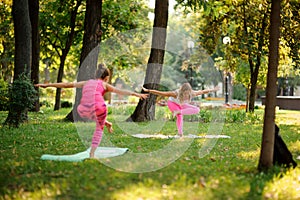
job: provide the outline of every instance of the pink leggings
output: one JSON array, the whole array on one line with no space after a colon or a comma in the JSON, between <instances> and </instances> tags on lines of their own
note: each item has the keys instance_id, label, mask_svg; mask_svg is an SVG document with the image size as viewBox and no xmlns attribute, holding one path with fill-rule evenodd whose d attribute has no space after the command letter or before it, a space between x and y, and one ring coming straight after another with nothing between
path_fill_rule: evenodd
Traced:
<instances>
[{"instance_id":1,"label":"pink leggings","mask_svg":"<svg viewBox=\"0 0 300 200\"><path fill-rule=\"evenodd\" d=\"M176 123L178 131L178 133L181 137L183 134L183 115L190 115L199 113L200 109L196 106L194 106L190 104L186 103L182 104L179 104L175 102L168 100L167 104L169 108L172 113L175 111L179 111L179 112L176 116L177 118Z\"/></svg>"},{"instance_id":2,"label":"pink leggings","mask_svg":"<svg viewBox=\"0 0 300 200\"><path fill-rule=\"evenodd\" d=\"M92 140L91 147L98 147L101 141L103 133L104 126L106 121L107 112L107 108L105 104L103 103L102 105L97 104L93 105L82 105L80 104L77 109L81 117L90 119L95 121L96 123L96 127L93 136Z\"/></svg>"}]
</instances>

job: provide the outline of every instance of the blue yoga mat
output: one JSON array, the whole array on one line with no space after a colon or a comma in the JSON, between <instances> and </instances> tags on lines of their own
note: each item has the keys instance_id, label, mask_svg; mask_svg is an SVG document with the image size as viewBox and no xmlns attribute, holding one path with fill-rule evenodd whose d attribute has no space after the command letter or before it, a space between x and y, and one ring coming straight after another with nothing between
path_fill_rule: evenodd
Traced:
<instances>
[{"instance_id":1,"label":"blue yoga mat","mask_svg":"<svg viewBox=\"0 0 300 200\"><path fill-rule=\"evenodd\" d=\"M62 161L66 161L77 162L82 161L85 159L89 158L89 156L90 148L85 151L74 154L68 155L59 155L43 154L41 157L42 160L47 160ZM118 156L122 155L128 151L128 148L107 147L98 147L96 151L95 152L95 158L101 159L102 158L106 158Z\"/></svg>"}]
</instances>

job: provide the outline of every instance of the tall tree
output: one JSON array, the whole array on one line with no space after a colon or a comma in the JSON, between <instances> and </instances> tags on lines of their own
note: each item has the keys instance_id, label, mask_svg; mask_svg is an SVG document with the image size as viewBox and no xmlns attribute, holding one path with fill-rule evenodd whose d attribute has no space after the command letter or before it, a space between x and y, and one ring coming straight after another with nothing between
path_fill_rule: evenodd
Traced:
<instances>
[{"instance_id":1,"label":"tall tree","mask_svg":"<svg viewBox=\"0 0 300 200\"><path fill-rule=\"evenodd\" d=\"M152 42L150 56L148 62L146 71L146 75L144 83L144 87L151 89L158 89L159 84L160 82L164 59L166 42L167 32L168 14L169 0L155 0L155 13L154 22L152 36ZM155 111L156 95L150 95L150 97L144 100L140 100L133 114L129 117L128 121L133 121L138 122L150 120L153 120L155 116Z\"/></svg>"},{"instance_id":2,"label":"tall tree","mask_svg":"<svg viewBox=\"0 0 300 200\"><path fill-rule=\"evenodd\" d=\"M84 30L83 45L80 58L80 66L77 81L81 81L86 80L93 78L95 70L96 70L98 54L99 54L99 48L95 48L100 44L101 38L101 26L102 4L102 0L87 0L86 5L86 11L84 25ZM77 111L77 108L81 98L81 89L77 87L76 91L75 104L72 110L65 118L71 121L74 121L74 117L78 121L80 118Z\"/></svg>"},{"instance_id":3,"label":"tall tree","mask_svg":"<svg viewBox=\"0 0 300 200\"><path fill-rule=\"evenodd\" d=\"M60 56L59 54L60 60L60 64L57 78L57 82L62 82L62 80L64 73L64 67L66 59L72 45L74 38L76 35L76 29L75 31L76 25L76 19L78 12L78 10L81 5L82 0L78 0L75 5L71 12L70 19L70 24L69 26L70 30L67 36L67 40L65 42L64 47L62 50ZM60 104L61 88L57 88L56 93L55 101L54 110L59 110L60 108Z\"/></svg>"},{"instance_id":4,"label":"tall tree","mask_svg":"<svg viewBox=\"0 0 300 200\"><path fill-rule=\"evenodd\" d=\"M13 80L14 83L18 81L21 77L23 75L30 77L31 57L32 52L31 33L31 27L29 13L29 9L28 0L14 0L12 7L12 13L14 25L15 43L14 75ZM7 124L14 124L17 120L17 127L20 120L27 120L27 112L22 111L21 113L18 109L14 109L10 105L8 116L5 122ZM11 96L15 96L15 98L22 98L22 94L14 94L15 91L11 91ZM10 104L13 103L11 99Z\"/></svg>"},{"instance_id":5,"label":"tall tree","mask_svg":"<svg viewBox=\"0 0 300 200\"><path fill-rule=\"evenodd\" d=\"M264 59L267 55L267 50L268 28L269 24L268 21L270 8L268 2L265 0L252 1L239 0L235 1L206 1L201 17L206 19L205 21L198 25L199 37L202 46L204 46L213 57L223 57L225 62L222 71L235 73L241 66L241 60L247 62L250 80L248 85L245 87L249 88L249 110L254 112L256 96L256 90L262 65L264 64ZM223 39L226 35L230 38L230 43L226 45L223 43ZM195 3L194 0L189 0L186 2Z\"/></svg>"},{"instance_id":6,"label":"tall tree","mask_svg":"<svg viewBox=\"0 0 300 200\"><path fill-rule=\"evenodd\" d=\"M280 6L281 0L272 0L271 11L270 23L269 54L269 60L267 80L266 97L266 104L264 116L264 123L262 140L261 151L259 162L258 169L262 171L271 168L273 165L274 140L275 138L275 112L276 100L277 86L276 88L278 66L279 48L280 26Z\"/></svg>"},{"instance_id":7,"label":"tall tree","mask_svg":"<svg viewBox=\"0 0 300 200\"><path fill-rule=\"evenodd\" d=\"M32 56L31 75L31 79L34 84L40 83L39 82L39 67L40 55L39 57L40 51L40 43L39 24L39 1L37 0L29 0L29 12L31 25L32 35ZM39 111L40 109L39 103L39 99L38 97L36 101L34 104L34 111ZM38 88L36 88L37 93L38 92Z\"/></svg>"}]
</instances>

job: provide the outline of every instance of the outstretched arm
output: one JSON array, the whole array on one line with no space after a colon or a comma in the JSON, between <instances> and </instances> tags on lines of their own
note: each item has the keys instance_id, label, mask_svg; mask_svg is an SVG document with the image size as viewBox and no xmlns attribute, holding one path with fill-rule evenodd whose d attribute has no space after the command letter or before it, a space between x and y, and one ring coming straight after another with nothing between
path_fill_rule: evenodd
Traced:
<instances>
[{"instance_id":1,"label":"outstretched arm","mask_svg":"<svg viewBox=\"0 0 300 200\"><path fill-rule=\"evenodd\" d=\"M138 93L132 91L121 89L119 89L107 83L106 84L105 86L107 91L110 92L116 93L122 95L135 96L141 99L146 99L148 96L148 94L144 94Z\"/></svg>"},{"instance_id":2,"label":"outstretched arm","mask_svg":"<svg viewBox=\"0 0 300 200\"><path fill-rule=\"evenodd\" d=\"M78 88L82 88L86 82L87 81L80 81L82 82L66 83L61 82L59 83L54 83L38 84L33 85L36 87L40 87L45 88L49 87L64 88L74 88L74 87Z\"/></svg>"},{"instance_id":3,"label":"outstretched arm","mask_svg":"<svg viewBox=\"0 0 300 200\"><path fill-rule=\"evenodd\" d=\"M157 95L168 97L176 97L176 95L175 91L162 91L151 89L147 89L143 87L143 90L146 92L148 92L152 94Z\"/></svg>"},{"instance_id":4,"label":"outstretched arm","mask_svg":"<svg viewBox=\"0 0 300 200\"><path fill-rule=\"evenodd\" d=\"M204 90L193 91L193 95L195 96L199 96L200 95L209 93L218 91L220 89L217 85L216 87L212 89L208 89Z\"/></svg>"}]
</instances>

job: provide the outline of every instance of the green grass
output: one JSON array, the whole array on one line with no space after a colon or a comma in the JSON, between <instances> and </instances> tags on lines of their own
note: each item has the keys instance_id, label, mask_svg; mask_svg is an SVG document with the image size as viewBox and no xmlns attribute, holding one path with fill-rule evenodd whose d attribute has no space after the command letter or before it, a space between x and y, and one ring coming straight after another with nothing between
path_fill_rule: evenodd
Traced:
<instances>
[{"instance_id":1,"label":"green grass","mask_svg":"<svg viewBox=\"0 0 300 200\"><path fill-rule=\"evenodd\" d=\"M276 167L268 173L259 173L257 169L261 140L263 110L256 110L254 115L246 114L241 111L228 111L221 134L230 135L231 139L218 139L210 152L205 157L199 157L199 151L209 139L194 139L188 148L178 159L166 166L154 171L139 173L129 173L116 170L99 161L89 159L82 162L68 162L46 161L40 160L41 155L45 153L58 154L71 154L86 150L89 141L82 142L75 123L63 122L63 119L70 110L64 109L54 112L46 108L42 113L29 113L30 121L18 129L5 127L0 128L0 199L102 199L106 200L139 199L167 199L202 199L206 200L217 199L300 199L300 172L299 167L287 170ZM147 153L159 150L172 143L173 140L151 139L139 139L131 137L128 132L144 133L151 132L148 127L160 127L154 132L162 134L176 134L176 125L167 111L160 107L157 113L159 120L152 122L135 124L123 122L129 115L133 108L116 109L110 108L109 120L113 121L115 131L112 135L105 132L102 145L111 144L116 146L129 148L130 153ZM295 157L300 155L300 144L299 140L300 126L299 118L300 112L278 110L276 120L280 128L282 137ZM186 118L185 131L202 134L207 132L210 123L204 123L211 120L210 111L202 110L197 119ZM0 123L5 120L7 112L0 112ZM156 163L149 161L142 164L149 166ZM175 143L176 147L180 148L180 143ZM177 151L174 147L174 152L170 152L170 156ZM202 122L198 123L199 118L202 118ZM127 166L122 166L125 170Z\"/></svg>"}]
</instances>

